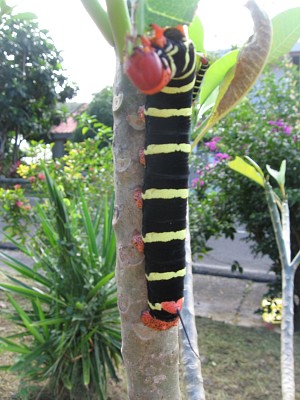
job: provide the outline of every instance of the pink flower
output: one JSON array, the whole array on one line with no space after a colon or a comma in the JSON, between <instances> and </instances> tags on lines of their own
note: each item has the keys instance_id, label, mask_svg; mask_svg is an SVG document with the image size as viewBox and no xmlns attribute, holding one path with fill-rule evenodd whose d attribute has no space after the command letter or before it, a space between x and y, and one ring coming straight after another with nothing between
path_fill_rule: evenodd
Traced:
<instances>
[{"instance_id":1,"label":"pink flower","mask_svg":"<svg viewBox=\"0 0 300 400\"><path fill-rule=\"evenodd\" d=\"M16 201L15 205L20 208L23 206L23 202L19 200L17 201Z\"/></svg>"},{"instance_id":2,"label":"pink flower","mask_svg":"<svg viewBox=\"0 0 300 400\"><path fill-rule=\"evenodd\" d=\"M287 125L286 124L283 128L284 133L288 136L290 135L292 131L292 127Z\"/></svg>"},{"instance_id":3,"label":"pink flower","mask_svg":"<svg viewBox=\"0 0 300 400\"><path fill-rule=\"evenodd\" d=\"M45 180L45 175L42 173L40 173L37 175L40 180L43 181Z\"/></svg>"},{"instance_id":4,"label":"pink flower","mask_svg":"<svg viewBox=\"0 0 300 400\"><path fill-rule=\"evenodd\" d=\"M31 208L31 206L29 205L25 205L23 208L24 210L29 211Z\"/></svg>"},{"instance_id":5,"label":"pink flower","mask_svg":"<svg viewBox=\"0 0 300 400\"><path fill-rule=\"evenodd\" d=\"M33 183L34 182L36 178L34 176L30 176L28 179L30 183Z\"/></svg>"},{"instance_id":6,"label":"pink flower","mask_svg":"<svg viewBox=\"0 0 300 400\"><path fill-rule=\"evenodd\" d=\"M215 137L210 141L206 142L205 145L206 146L208 147L210 151L216 151L217 149L217 143L222 139L219 137Z\"/></svg>"},{"instance_id":7,"label":"pink flower","mask_svg":"<svg viewBox=\"0 0 300 400\"><path fill-rule=\"evenodd\" d=\"M14 184L14 189L16 190L21 188L21 185L20 184L16 184L15 186Z\"/></svg>"},{"instance_id":8,"label":"pink flower","mask_svg":"<svg viewBox=\"0 0 300 400\"><path fill-rule=\"evenodd\" d=\"M215 154L215 159L219 161L224 160L229 158L229 155L226 153L222 153L220 152Z\"/></svg>"},{"instance_id":9,"label":"pink flower","mask_svg":"<svg viewBox=\"0 0 300 400\"><path fill-rule=\"evenodd\" d=\"M205 182L204 181L199 179L200 178L196 178L192 180L192 186L193 188L197 187L201 187L203 186Z\"/></svg>"}]
</instances>

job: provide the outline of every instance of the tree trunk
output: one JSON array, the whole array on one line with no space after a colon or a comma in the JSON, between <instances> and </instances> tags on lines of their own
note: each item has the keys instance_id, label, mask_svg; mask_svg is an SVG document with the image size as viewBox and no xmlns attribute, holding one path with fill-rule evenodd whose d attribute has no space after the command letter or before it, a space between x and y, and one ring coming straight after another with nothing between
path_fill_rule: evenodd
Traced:
<instances>
[{"instance_id":1,"label":"tree trunk","mask_svg":"<svg viewBox=\"0 0 300 400\"><path fill-rule=\"evenodd\" d=\"M281 372L282 394L283 400L295 400L295 386L294 363L294 345L293 347L294 323L293 296L294 290L294 272L290 265L284 265L282 271L282 302L283 306L281 328Z\"/></svg>"},{"instance_id":2,"label":"tree trunk","mask_svg":"<svg viewBox=\"0 0 300 400\"><path fill-rule=\"evenodd\" d=\"M192 258L191 250L189 226L189 214L187 211L187 233L185 245L186 257L186 271L184 291L184 302L182 310L182 315L186 332L185 332L182 325L180 323L181 343L181 361L183 365L183 374L186 392L188 400L205 400L205 394L201 369L201 362L197 355L199 355L198 342L198 336L195 321L194 299L193 292ZM188 338L187 338L186 334L187 332Z\"/></svg>"},{"instance_id":3,"label":"tree trunk","mask_svg":"<svg viewBox=\"0 0 300 400\"><path fill-rule=\"evenodd\" d=\"M1 174L1 169L3 161L4 161L4 157L5 147L7 135L2 131L1 133L0 131L0 172Z\"/></svg>"},{"instance_id":4,"label":"tree trunk","mask_svg":"<svg viewBox=\"0 0 300 400\"><path fill-rule=\"evenodd\" d=\"M123 75L120 63L118 62L114 87L113 109L114 115L114 134L113 151L114 155L115 205L115 213L113 222L117 240L117 266L118 304L121 317L122 333L122 351L128 382L128 394L130 400L151 400L162 399L177 400L181 399L179 387L178 356L178 331L176 327L166 331L158 332L145 327L140 321L141 312L147 308L146 282L144 272L144 257L131 245L131 238L136 230L141 232L142 214L140 209L136 208L134 201L134 191L137 187L142 185L144 171L139 162L139 150L144 147L144 131L136 130L128 123L128 115L137 115L139 107L144 105L144 97L128 81Z\"/></svg>"}]
</instances>

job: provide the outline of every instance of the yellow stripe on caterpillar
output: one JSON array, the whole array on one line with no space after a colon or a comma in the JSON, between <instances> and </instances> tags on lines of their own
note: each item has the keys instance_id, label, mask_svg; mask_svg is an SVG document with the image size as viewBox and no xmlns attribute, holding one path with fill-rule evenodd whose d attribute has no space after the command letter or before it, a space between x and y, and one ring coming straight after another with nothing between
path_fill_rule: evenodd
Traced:
<instances>
[{"instance_id":1,"label":"yellow stripe on caterpillar","mask_svg":"<svg viewBox=\"0 0 300 400\"><path fill-rule=\"evenodd\" d=\"M194 74L194 71L196 67L195 59L194 62L192 66L185 74L178 77L171 78L174 80L182 80L186 78L192 74Z\"/></svg>"},{"instance_id":2,"label":"yellow stripe on caterpillar","mask_svg":"<svg viewBox=\"0 0 300 400\"><path fill-rule=\"evenodd\" d=\"M166 153L171 153L179 151L179 152L190 153L191 151L191 145L186 143L177 144L175 143L171 143L167 144L154 144L148 145L144 152L145 155L152 155Z\"/></svg>"},{"instance_id":3,"label":"yellow stripe on caterpillar","mask_svg":"<svg viewBox=\"0 0 300 400\"><path fill-rule=\"evenodd\" d=\"M148 301L149 308L153 310L161 311L162 309L161 303L157 303L153 304Z\"/></svg>"},{"instance_id":4,"label":"yellow stripe on caterpillar","mask_svg":"<svg viewBox=\"0 0 300 400\"><path fill-rule=\"evenodd\" d=\"M160 273L156 272L153 272L147 275L146 273L146 277L147 281L152 281L169 280L174 278L183 277L184 277L186 273L186 269L184 268L180 270L175 272L171 271L172 272L164 272Z\"/></svg>"},{"instance_id":5,"label":"yellow stripe on caterpillar","mask_svg":"<svg viewBox=\"0 0 300 400\"><path fill-rule=\"evenodd\" d=\"M186 236L186 229L178 231L162 232L152 232L146 233L146 235L142 237L143 242L145 243L164 242L168 242L174 240L185 240Z\"/></svg>"},{"instance_id":6,"label":"yellow stripe on caterpillar","mask_svg":"<svg viewBox=\"0 0 300 400\"><path fill-rule=\"evenodd\" d=\"M188 46L186 46L187 48L187 50L185 54L185 63L184 67L182 71L184 73L186 70L188 66L190 61L190 57L188 49Z\"/></svg>"},{"instance_id":7,"label":"yellow stripe on caterpillar","mask_svg":"<svg viewBox=\"0 0 300 400\"><path fill-rule=\"evenodd\" d=\"M167 86L162 89L161 91L162 93L171 94L184 93L189 91L193 89L194 85L194 81L193 81L188 84L180 87L171 87Z\"/></svg>"},{"instance_id":8,"label":"yellow stripe on caterpillar","mask_svg":"<svg viewBox=\"0 0 300 400\"><path fill-rule=\"evenodd\" d=\"M152 117L157 117L166 118L178 116L184 116L188 117L192 115L192 109L191 107L187 108L175 109L161 109L150 107L144 111L144 115Z\"/></svg>"},{"instance_id":9,"label":"yellow stripe on caterpillar","mask_svg":"<svg viewBox=\"0 0 300 400\"><path fill-rule=\"evenodd\" d=\"M153 188L146 190L142 195L142 199L144 200L159 199L167 199L180 198L184 199L188 198L188 189L157 189Z\"/></svg>"}]
</instances>

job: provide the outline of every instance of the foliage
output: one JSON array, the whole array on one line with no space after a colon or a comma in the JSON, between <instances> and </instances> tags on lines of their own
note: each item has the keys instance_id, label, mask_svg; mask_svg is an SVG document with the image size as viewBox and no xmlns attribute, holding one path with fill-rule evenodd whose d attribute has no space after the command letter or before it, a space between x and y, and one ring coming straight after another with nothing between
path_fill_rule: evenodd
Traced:
<instances>
[{"instance_id":1,"label":"foliage","mask_svg":"<svg viewBox=\"0 0 300 400\"><path fill-rule=\"evenodd\" d=\"M48 132L51 126L58 121L59 116L56 106L58 102L64 102L75 95L76 88L68 82L61 65L62 58L52 42L47 31L39 29L38 24L31 20L17 18L5 15L1 20L0 27L0 46L2 50L0 56L0 106L1 110L0 121L0 157L1 163L0 174L12 173L9 169L11 164L16 164L19 158L19 146L24 139L35 138Z\"/></svg>"},{"instance_id":2,"label":"foliage","mask_svg":"<svg viewBox=\"0 0 300 400\"><path fill-rule=\"evenodd\" d=\"M300 244L299 217L300 198L299 183L300 166L299 159L300 142L299 125L299 106L300 96L298 74L294 66L286 60L276 72L268 69L248 97L210 133L210 137L201 145L201 151L208 153L212 156L213 160L209 167L198 157L197 166L199 173L197 179L205 183L196 188L197 197L206 201L212 196L211 192L215 192L218 200L218 206L211 210L212 221L218 218L218 213L213 211L222 209L224 218L228 217L227 222L234 228L233 222L236 218L238 223L245 225L254 254L268 255L274 263L273 268L279 275L279 257L263 191L257 190L256 184L230 170L225 164L224 160L237 156L249 156L262 166L269 164L278 171L283 158L287 160L286 184L291 212L291 224L292 228L291 237L292 257L296 252ZM203 225L200 229L209 232L211 227ZM277 286L274 294L280 290ZM205 211L200 209L200 215Z\"/></svg>"},{"instance_id":3,"label":"foliage","mask_svg":"<svg viewBox=\"0 0 300 400\"><path fill-rule=\"evenodd\" d=\"M0 213L1 219L7 227L9 227L10 232L13 236L18 235L20 231L24 234L28 234L28 217L31 209L31 205L29 204L29 200L25 197L23 188L18 184L12 189L6 189L0 188L0 202L2 207Z\"/></svg>"},{"instance_id":4,"label":"foliage","mask_svg":"<svg viewBox=\"0 0 300 400\"><path fill-rule=\"evenodd\" d=\"M105 128L108 130L113 128L112 101L112 87L106 87L98 93L94 95L94 98L88 106L85 112L77 116L78 126L74 133L72 135L71 140L75 142L79 142L84 140L87 138L94 138L98 135L100 130ZM107 144L103 143L102 146Z\"/></svg>"},{"instance_id":5,"label":"foliage","mask_svg":"<svg viewBox=\"0 0 300 400\"><path fill-rule=\"evenodd\" d=\"M72 399L92 398L105 399L107 371L116 379L116 369L120 356L120 335L115 282L114 278L115 254L115 240L111 225L113 208L108 206L107 202L100 207L95 218L91 219L83 193L78 190L78 197L72 200L66 199L55 182L45 169L44 175L52 208L46 213L41 205L36 207L37 218L45 235L38 239L39 247L24 247L20 245L19 249L34 260L34 268L32 269L10 256L0 253L1 260L21 275L21 281L6 274L12 283L1 283L0 287L7 293L7 297L13 309L10 318L24 329L20 335L0 338L0 351L9 351L18 354L16 362L7 370L20 373L25 380L45 382L48 378L57 399L63 399L66 393L70 394Z\"/></svg>"},{"instance_id":6,"label":"foliage","mask_svg":"<svg viewBox=\"0 0 300 400\"><path fill-rule=\"evenodd\" d=\"M111 128L113 127L112 103L112 98L113 96L112 91L112 87L106 87L99 92L95 94L92 100L87 109L87 113L91 115L96 117L98 121L107 126Z\"/></svg>"},{"instance_id":7,"label":"foliage","mask_svg":"<svg viewBox=\"0 0 300 400\"><path fill-rule=\"evenodd\" d=\"M56 182L65 197L72 201L77 197L78 187L84 193L86 201L92 215L96 212L99 203L104 196L109 196L113 193L112 178L112 154L111 149L112 133L110 129L101 125L96 127L97 135L94 139L87 139L83 142L78 143L66 142L66 154L60 159L53 160L48 145L44 145L42 141L31 141L27 152L26 163L21 163L17 169L20 176L27 180L35 197L47 197L47 187L43 170L42 163L46 165L51 176ZM5 206L0 209L0 216L5 224L5 230L8 234L17 238L23 243L29 239L27 230L32 229L35 233L31 239L33 243L38 234L44 235L40 232L39 221L35 219L36 211L36 203L29 205L25 195L29 193L26 185L16 185L10 189L0 189L0 198ZM51 203L47 201L42 206L45 210L51 207Z\"/></svg>"}]
</instances>

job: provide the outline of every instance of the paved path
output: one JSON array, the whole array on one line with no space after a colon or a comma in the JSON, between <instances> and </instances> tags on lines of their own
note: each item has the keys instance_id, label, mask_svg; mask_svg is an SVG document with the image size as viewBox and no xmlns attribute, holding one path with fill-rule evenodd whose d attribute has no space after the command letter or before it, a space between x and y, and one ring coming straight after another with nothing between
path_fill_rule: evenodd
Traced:
<instances>
[{"instance_id":1,"label":"paved path","mask_svg":"<svg viewBox=\"0 0 300 400\"><path fill-rule=\"evenodd\" d=\"M267 257L261 258L253 258L248 244L242 241L246 233L240 230L235 241L222 238L216 240L211 238L208 245L215 249L209 253L202 259L196 261L194 268L194 289L195 309L196 315L211 318L215 320L248 326L262 326L263 322L260 316L254 312L260 307L261 300L267 289L267 283L262 281L271 279L275 276L269 273L271 262ZM32 261L16 250L2 249L5 254L12 256L30 265ZM231 264L235 259L240 263L244 270L243 276L232 277ZM0 259L0 271L10 271ZM0 222L0 243L3 238L2 231ZM255 277L258 277L258 281L255 281ZM248 279L237 279L241 277Z\"/></svg>"},{"instance_id":2,"label":"paved path","mask_svg":"<svg viewBox=\"0 0 300 400\"><path fill-rule=\"evenodd\" d=\"M195 263L194 268L198 273L193 275L194 279L195 309L196 315L211 318L218 321L224 321L245 326L264 326L265 324L259 314L255 313L260 307L262 298L268 289L267 283L275 278L275 274L269 271L272 263L268 257L260 257L254 258L250 249L250 245L243 240L246 236L246 232L242 229L238 229L235 240L222 238L218 239L210 239L207 245L214 249ZM231 266L234 260L238 261L243 269L243 274L235 273L231 273Z\"/></svg>"}]
</instances>

